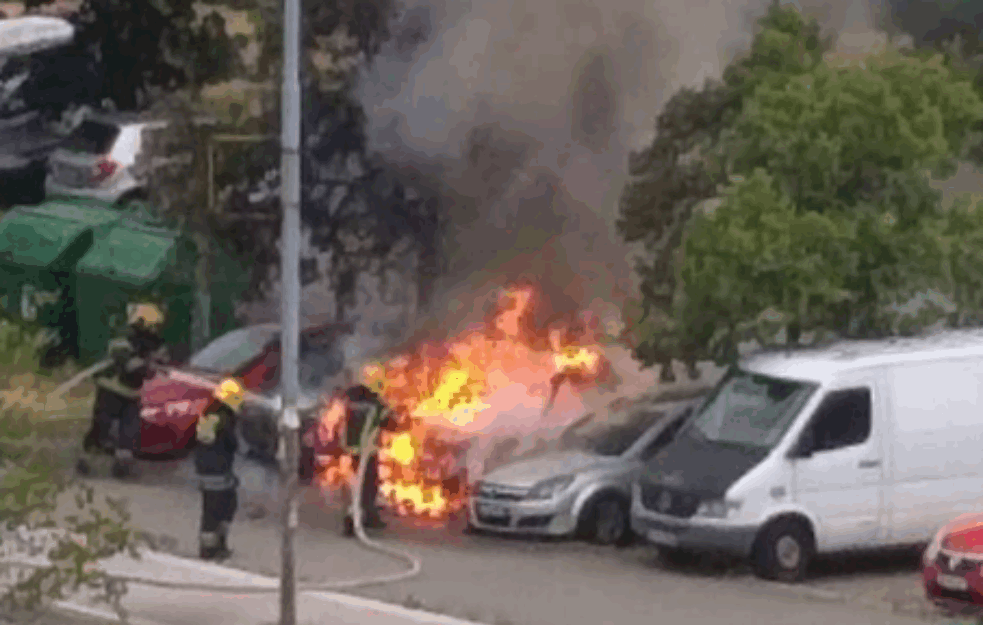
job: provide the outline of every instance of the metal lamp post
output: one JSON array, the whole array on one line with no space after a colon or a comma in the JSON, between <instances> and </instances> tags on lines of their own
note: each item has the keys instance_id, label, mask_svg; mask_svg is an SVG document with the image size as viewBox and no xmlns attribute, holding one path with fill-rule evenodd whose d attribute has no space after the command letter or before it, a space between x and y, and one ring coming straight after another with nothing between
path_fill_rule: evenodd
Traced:
<instances>
[{"instance_id":1,"label":"metal lamp post","mask_svg":"<svg viewBox=\"0 0 983 625\"><path fill-rule=\"evenodd\" d=\"M298 363L299 358L300 256L301 234L300 230L301 166L300 157L301 99L299 69L301 19L301 0L284 0L284 25L282 114L281 201L283 212L281 261L282 305L281 330L282 380L281 451L282 517L282 563L280 597L280 625L297 625L297 599L294 540L297 524L297 473L299 450L299 423L297 404L299 392Z\"/></svg>"}]
</instances>

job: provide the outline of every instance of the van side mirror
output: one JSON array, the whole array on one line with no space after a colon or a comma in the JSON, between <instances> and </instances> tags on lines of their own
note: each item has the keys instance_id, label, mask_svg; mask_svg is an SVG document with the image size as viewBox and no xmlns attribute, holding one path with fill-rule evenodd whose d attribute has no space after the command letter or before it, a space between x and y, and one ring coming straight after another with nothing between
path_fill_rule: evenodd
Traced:
<instances>
[{"instance_id":1,"label":"van side mirror","mask_svg":"<svg viewBox=\"0 0 983 625\"><path fill-rule=\"evenodd\" d=\"M804 431L796 444L792 448L788 455L789 459L806 459L811 457L815 451L814 438L813 431L811 429Z\"/></svg>"}]
</instances>

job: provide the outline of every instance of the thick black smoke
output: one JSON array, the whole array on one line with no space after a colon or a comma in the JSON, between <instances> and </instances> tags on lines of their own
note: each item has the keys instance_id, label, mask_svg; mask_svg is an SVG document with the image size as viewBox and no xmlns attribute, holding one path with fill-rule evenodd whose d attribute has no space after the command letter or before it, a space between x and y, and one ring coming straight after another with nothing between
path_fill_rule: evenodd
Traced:
<instances>
[{"instance_id":1,"label":"thick black smoke","mask_svg":"<svg viewBox=\"0 0 983 625\"><path fill-rule=\"evenodd\" d=\"M394 38L361 82L360 95L367 112L372 147L440 200L446 220L444 300L524 272L551 275L549 290L562 290L586 307L602 302L617 307L632 287L630 250L615 237L613 225L631 151L648 144L660 105L682 86L700 86L749 44L755 19L763 15L771 0L746 0L740 3L704 0L612 0L602 3L561 0L409 0L393 28ZM834 30L871 19L865 2L804 0L799 6Z\"/></svg>"}]
</instances>

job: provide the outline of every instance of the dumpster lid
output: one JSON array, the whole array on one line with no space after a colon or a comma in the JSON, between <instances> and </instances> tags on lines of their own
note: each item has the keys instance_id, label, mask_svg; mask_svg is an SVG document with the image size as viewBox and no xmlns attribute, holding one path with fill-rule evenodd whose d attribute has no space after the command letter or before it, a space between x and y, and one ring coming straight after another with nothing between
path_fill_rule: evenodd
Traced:
<instances>
[{"instance_id":1,"label":"dumpster lid","mask_svg":"<svg viewBox=\"0 0 983 625\"><path fill-rule=\"evenodd\" d=\"M30 209L26 214L34 214L71 220L85 223L93 227L100 227L119 222L125 215L109 205L97 201L75 200L66 199L47 202Z\"/></svg>"},{"instance_id":2,"label":"dumpster lid","mask_svg":"<svg viewBox=\"0 0 983 625\"><path fill-rule=\"evenodd\" d=\"M14 215L0 223L0 261L11 264L35 267L46 267L52 263L89 229L90 225L84 222L32 213Z\"/></svg>"},{"instance_id":3,"label":"dumpster lid","mask_svg":"<svg viewBox=\"0 0 983 625\"><path fill-rule=\"evenodd\" d=\"M176 247L177 233L153 233L121 227L116 227L96 242L78 263L78 274L103 278L136 286L145 285L157 279L164 270L170 258L171 251Z\"/></svg>"}]
</instances>

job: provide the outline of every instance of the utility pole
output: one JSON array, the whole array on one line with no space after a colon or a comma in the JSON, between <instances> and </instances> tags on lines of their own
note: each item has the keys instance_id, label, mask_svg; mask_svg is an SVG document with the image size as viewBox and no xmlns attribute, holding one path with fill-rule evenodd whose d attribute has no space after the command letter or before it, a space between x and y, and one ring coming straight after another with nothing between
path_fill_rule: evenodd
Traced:
<instances>
[{"instance_id":1,"label":"utility pole","mask_svg":"<svg viewBox=\"0 0 983 625\"><path fill-rule=\"evenodd\" d=\"M301 234L300 230L301 166L300 158L301 102L299 67L301 22L300 18L301 0L284 0L283 88L281 106L281 135L281 186L283 215L281 256L282 312L281 318L282 404L280 439L282 511L282 563L280 597L280 625L297 625L297 597L294 540L297 524L297 480L299 449L299 423L297 404L299 392L298 363L299 358L300 256Z\"/></svg>"}]
</instances>

